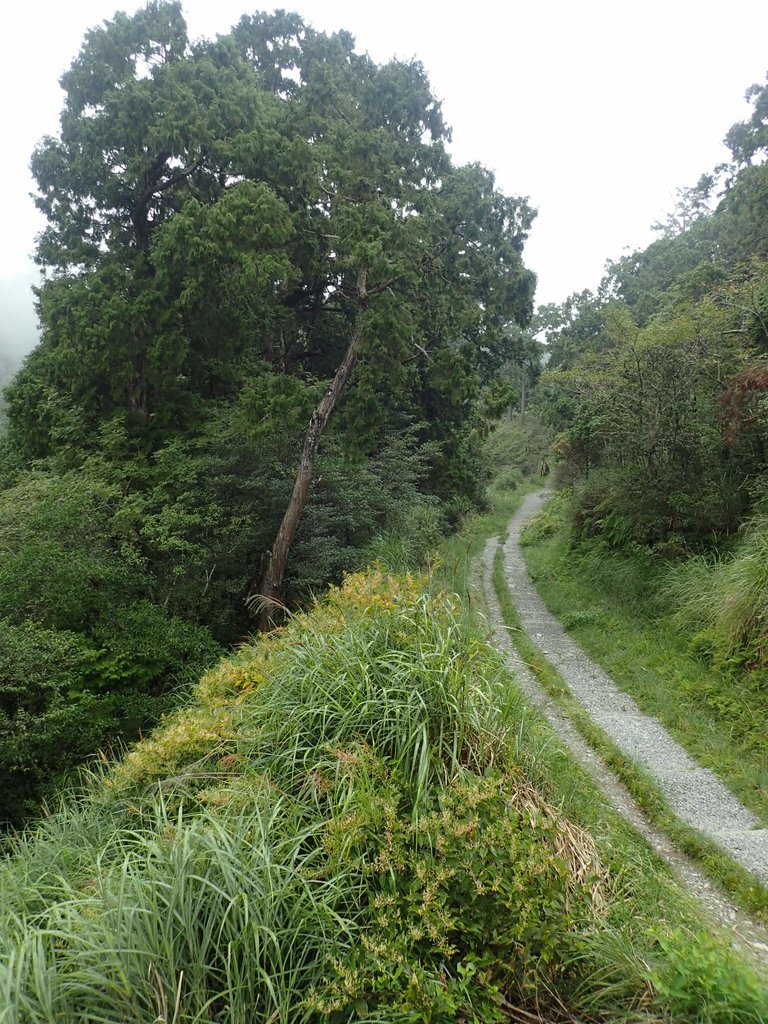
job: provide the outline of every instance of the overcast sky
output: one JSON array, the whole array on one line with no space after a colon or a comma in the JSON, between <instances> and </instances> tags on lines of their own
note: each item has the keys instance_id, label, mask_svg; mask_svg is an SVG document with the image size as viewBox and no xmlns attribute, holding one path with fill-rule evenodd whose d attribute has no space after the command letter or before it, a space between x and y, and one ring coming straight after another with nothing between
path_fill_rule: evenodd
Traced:
<instances>
[{"instance_id":1,"label":"overcast sky","mask_svg":"<svg viewBox=\"0 0 768 1024\"><path fill-rule=\"evenodd\" d=\"M347 28L375 60L416 57L423 62L453 130L453 154L459 162L478 160L493 169L503 191L528 196L539 212L525 258L539 278L538 302L559 301L574 291L596 286L606 260L650 241L649 225L673 209L675 188L691 184L727 155L720 141L732 123L748 115L743 93L752 82L764 82L768 63L768 1L732 0L726 4L687 0L572 0L508 0L497 3L481 0L450 6L443 0L299 0L283 3L323 30ZM28 170L29 156L41 135L56 132L62 99L57 80L79 50L85 30L111 17L116 9L135 11L142 3L105 0L17 0L1 15L5 45L0 68L2 119L0 279L19 277L19 288L41 223L28 196L33 186ZM241 14L260 9L244 0L185 0L184 7L192 37L225 33ZM0 301L14 290L0 289Z\"/></svg>"}]
</instances>

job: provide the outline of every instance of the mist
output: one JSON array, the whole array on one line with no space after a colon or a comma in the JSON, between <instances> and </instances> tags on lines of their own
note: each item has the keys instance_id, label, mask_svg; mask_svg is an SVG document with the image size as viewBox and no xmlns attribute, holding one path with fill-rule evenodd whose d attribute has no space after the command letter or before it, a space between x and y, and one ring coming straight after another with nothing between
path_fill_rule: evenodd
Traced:
<instances>
[{"instance_id":1,"label":"mist","mask_svg":"<svg viewBox=\"0 0 768 1024\"><path fill-rule=\"evenodd\" d=\"M38 282L38 272L31 267L26 272L12 277L0 278L0 384L4 382L18 370L24 357L37 343L39 335L32 290L32 286Z\"/></svg>"}]
</instances>

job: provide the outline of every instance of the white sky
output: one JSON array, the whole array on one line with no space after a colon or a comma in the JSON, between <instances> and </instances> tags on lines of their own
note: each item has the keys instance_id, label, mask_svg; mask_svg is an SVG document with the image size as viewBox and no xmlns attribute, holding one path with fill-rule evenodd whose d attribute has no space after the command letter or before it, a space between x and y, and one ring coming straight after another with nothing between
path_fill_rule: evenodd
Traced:
<instances>
[{"instance_id":1,"label":"white sky","mask_svg":"<svg viewBox=\"0 0 768 1024\"><path fill-rule=\"evenodd\" d=\"M347 28L375 60L416 57L423 62L454 134L453 153L458 162L478 160L496 171L498 184L506 192L528 196L539 211L525 259L539 277L538 302L563 300L571 292L598 284L605 261L651 240L649 225L673 209L675 188L691 184L728 154L719 142L731 124L749 113L743 95L750 83L764 81L768 63L768 1L736 0L715 5L708 0L578 0L509 0L495 4L485 0L451 6L444 0L287 0L281 5L296 10L320 29ZM130 0L15 0L0 17L5 45L0 68L2 158L0 162L1 279L25 274L40 222L28 194L33 188L27 165L35 142L45 133L56 133L62 97L57 81L79 49L85 30L111 17L118 7L132 12L143 4ZM184 8L192 37L226 32L241 14L259 9L247 0L185 0Z\"/></svg>"}]
</instances>

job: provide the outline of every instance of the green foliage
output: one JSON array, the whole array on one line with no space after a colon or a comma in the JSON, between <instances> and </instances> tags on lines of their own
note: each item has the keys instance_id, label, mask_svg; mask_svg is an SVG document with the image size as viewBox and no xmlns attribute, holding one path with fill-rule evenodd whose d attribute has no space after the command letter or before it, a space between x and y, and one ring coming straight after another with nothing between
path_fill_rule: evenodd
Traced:
<instances>
[{"instance_id":1,"label":"green foliage","mask_svg":"<svg viewBox=\"0 0 768 1024\"><path fill-rule=\"evenodd\" d=\"M715 943L702 942L692 946L684 933L675 933L668 929L659 931L657 941L663 960L654 968L652 982L657 992L669 1006L671 1019L678 1020L704 1021L708 1024L727 1024L733 1020L745 1024L759 1024L764 1018L760 1008L762 986L755 978L734 976L732 959L724 959L722 952ZM701 1010L706 1005L706 1016Z\"/></svg>"},{"instance_id":2,"label":"green foliage","mask_svg":"<svg viewBox=\"0 0 768 1024\"><path fill-rule=\"evenodd\" d=\"M415 580L393 581L376 574L351 578L314 617L304 617L248 655L259 667L236 685L229 709L239 774L226 779L221 741L191 708L168 723L163 732L192 767L158 802L134 792L129 799L138 819L107 830L85 826L71 860L40 905L34 878L44 881L44 850L60 858L59 819L41 824L37 841L24 840L0 871L0 988L12 1019L42 1019L52 1011L65 1022L90 1016L175 1012L180 1019L324 1020L341 998L350 1007L364 1002L386 1019L392 1012L499 1006L500 991L534 1002L559 972L556 961L565 939L564 913L574 934L584 913L591 920L593 880L576 876L590 848L569 854L575 837L518 774L475 774L505 762L505 692L481 643L453 621L447 601L421 595ZM218 759L212 771L202 766L199 748L173 741L186 721ZM119 774L92 794L108 816L119 809L103 801ZM141 746L125 767L137 780ZM466 842L469 833L477 835L467 873ZM412 966L392 969L404 950ZM481 906L493 931L478 927ZM92 819L94 804L86 801L81 815ZM509 914L518 914L517 930L509 928ZM183 773L184 759L167 766ZM182 797L186 810L169 811ZM406 935L395 926L408 918ZM453 979L445 992L445 969Z\"/></svg>"},{"instance_id":3,"label":"green foliage","mask_svg":"<svg viewBox=\"0 0 768 1024\"><path fill-rule=\"evenodd\" d=\"M446 775L461 771L462 766L479 771L494 763L506 729L503 695L489 681L479 688L470 669L478 648L476 639L465 636L458 624L442 616L427 597L418 596L412 579L401 594L385 585L380 572L348 578L340 595L347 605L359 604L370 617L370 625L340 632L315 630L270 672L274 683L251 710L248 722L257 740L257 753L271 779L281 787L295 787L317 750L332 750L362 741L391 765L409 805L417 811ZM246 748L252 761L258 755L251 748ZM301 734L296 736L297 720L301 722Z\"/></svg>"},{"instance_id":4,"label":"green foliage","mask_svg":"<svg viewBox=\"0 0 768 1024\"><path fill-rule=\"evenodd\" d=\"M433 439L458 451L475 413L474 396L513 345L509 325L529 317L534 282L519 255L534 214L524 201L499 194L492 175L478 165L454 167L445 148L448 132L421 65L396 61L380 66L355 51L350 35L318 33L295 15L244 17L228 37L190 45L179 4L165 2L116 19L91 32L62 82L67 96L59 137L43 139L33 159L41 209L49 219L38 248L38 261L56 270L39 293L43 344L28 362L10 395L11 429L29 456L47 456L61 444L85 447L95 427L118 414L145 445L155 448L171 435L189 435L209 403L247 391L265 423L279 415L284 436L297 412L296 390L330 381L357 326L362 328L359 363L343 419L348 449L369 450L386 418L407 415L425 424ZM355 294L359 272L365 272L365 296ZM259 383L250 388L256 358Z\"/></svg>"},{"instance_id":5,"label":"green foliage","mask_svg":"<svg viewBox=\"0 0 768 1024\"><path fill-rule=\"evenodd\" d=\"M683 627L698 633L696 641L697 648L708 656L720 671L756 668L764 669L768 664L768 520L761 514L749 522L732 553L719 559L698 556L670 570L667 588L670 604L674 607L676 619Z\"/></svg>"},{"instance_id":6,"label":"green foliage","mask_svg":"<svg viewBox=\"0 0 768 1024\"><path fill-rule=\"evenodd\" d=\"M423 502L405 509L396 528L377 534L363 552L365 561L380 563L392 572L402 572L426 567L434 555L445 534L445 516L435 504Z\"/></svg>"},{"instance_id":7,"label":"green foliage","mask_svg":"<svg viewBox=\"0 0 768 1024\"><path fill-rule=\"evenodd\" d=\"M766 214L768 210L768 165L765 161L767 87L755 85L746 94L753 107L749 119L733 126L726 138L734 161L703 175L695 186L678 190L676 209L658 229L662 234L655 242L610 264L596 294L572 295L563 305L539 310L552 356L537 397L545 420L561 433L555 446L562 460L561 479L584 486L580 523L585 535L599 534L617 548L639 542L677 556L688 544L695 549L716 547L745 520L758 498L768 450L765 417L766 285Z\"/></svg>"},{"instance_id":8,"label":"green foliage","mask_svg":"<svg viewBox=\"0 0 768 1024\"><path fill-rule=\"evenodd\" d=\"M483 448L483 464L486 477L498 485L500 471L504 468L515 471L523 477L539 476L543 465L548 459L551 434L538 418L529 415L525 420L516 419L499 423L485 440Z\"/></svg>"},{"instance_id":9,"label":"green foliage","mask_svg":"<svg viewBox=\"0 0 768 1024\"><path fill-rule=\"evenodd\" d=\"M321 868L317 854L307 854L307 844L316 845L315 829L302 824L286 804L261 802L248 813L219 817L211 813L169 818L158 806L154 820L131 832L125 829L108 837L106 850L96 851L101 869L94 880L75 876L59 882L56 901L29 922L29 939L5 931L0 985L7 1021L82 1020L94 1017L143 1020L172 1017L186 1021L220 1020L289 1021L309 1019L301 1009L303 990L331 949L349 940L349 925L336 909L348 891L348 883L317 875Z\"/></svg>"},{"instance_id":10,"label":"green foliage","mask_svg":"<svg viewBox=\"0 0 768 1024\"><path fill-rule=\"evenodd\" d=\"M17 824L61 775L103 746L131 737L156 721L172 696L221 650L205 629L172 616L145 596L152 593L152 579L119 522L120 492L84 474L26 473L10 488L0 493L0 632L5 640L0 648L0 818Z\"/></svg>"},{"instance_id":11,"label":"green foliage","mask_svg":"<svg viewBox=\"0 0 768 1024\"><path fill-rule=\"evenodd\" d=\"M734 160L737 165L751 164L755 157L763 155L768 148L768 86L753 84L746 92L746 99L752 103L753 109L748 120L735 124L729 131L725 141L731 151Z\"/></svg>"},{"instance_id":12,"label":"green foliage","mask_svg":"<svg viewBox=\"0 0 768 1024\"><path fill-rule=\"evenodd\" d=\"M761 1022L765 992L741 961L697 930L683 929L669 881L658 875L669 925L665 930L620 877L609 877L589 836L534 789L521 761L526 732L518 699L486 643L457 618L451 600L424 592L423 581L374 573L352 576L310 615L295 616L286 629L243 651L202 680L193 703L135 748L123 763L93 779L88 791L10 842L0 868L0 998L8 1024L96 1019L207 1021L400 1021L545 1019L726 1021ZM711 972L703 970L718 952L722 959Z\"/></svg>"},{"instance_id":13,"label":"green foliage","mask_svg":"<svg viewBox=\"0 0 768 1024\"><path fill-rule=\"evenodd\" d=\"M60 477L50 474L27 473L11 488L0 493L0 542L4 555L0 567L0 615L18 622L30 618L54 629L77 630L86 627L143 591L147 582L140 577L141 566L119 556L119 534L112 520L119 493L115 489L75 473Z\"/></svg>"},{"instance_id":14,"label":"green foliage","mask_svg":"<svg viewBox=\"0 0 768 1024\"><path fill-rule=\"evenodd\" d=\"M538 544L544 540L551 537L563 527L564 519L569 509L566 492L560 492L556 493L544 507L529 521L524 530L521 539L521 545L525 547Z\"/></svg>"},{"instance_id":15,"label":"green foliage","mask_svg":"<svg viewBox=\"0 0 768 1024\"><path fill-rule=\"evenodd\" d=\"M8 710L7 740L0 750L0 771L5 772L0 817L21 822L62 770L69 770L99 748L130 739L157 720L201 667L217 656L219 643L237 642L253 628L244 603L252 578L249 570L269 543L291 485L289 465L296 444L255 418L249 399L210 418L193 438L173 438L148 457L115 419L104 426L98 449L78 471L22 473L13 486L0 493L0 622L69 638L82 656L71 673L51 663L51 684L31 737L27 725L22 735L17 717L32 692L24 683L29 667L18 644L9 646L7 668L18 707ZM403 566L423 563L443 535L446 520L440 503L424 493L435 446L422 440L423 426L406 424L401 432L380 435L378 448L370 458L347 458L342 446L331 437L320 460L314 497L297 542L289 596L304 601L371 555L384 555L381 538L397 523L389 545L399 548ZM29 673L29 688L38 675Z\"/></svg>"},{"instance_id":16,"label":"green foliage","mask_svg":"<svg viewBox=\"0 0 768 1024\"><path fill-rule=\"evenodd\" d=\"M493 409L491 377L519 349L519 326L529 318L534 282L520 256L534 213L525 200L501 194L491 173L478 165L456 167L447 152L448 130L421 64L394 60L381 66L356 51L349 33L324 34L285 12L246 17L216 41L190 41L179 3L155 0L132 15L119 13L90 32L61 82L65 95L58 133L42 139L31 160L45 222L35 257L46 272L37 293L41 338L7 391L8 434L0 452L0 620L77 638L87 660L74 689L63 677L53 689L73 700L99 700L102 739L116 738L145 725L183 679L223 644L239 643L255 626L248 606L291 493L304 430L353 338L358 338L355 369L319 453L309 507L293 548L286 598L295 607L360 563L367 546L399 526L404 559L421 561L449 524L484 498L477 439Z\"/></svg>"},{"instance_id":17,"label":"green foliage","mask_svg":"<svg viewBox=\"0 0 768 1024\"><path fill-rule=\"evenodd\" d=\"M533 323L545 337L549 356L547 367L569 369L583 351L601 351L605 346L604 330L605 322L605 307L602 295L596 295L587 290L570 295L562 304L548 304L538 307Z\"/></svg>"},{"instance_id":18,"label":"green foliage","mask_svg":"<svg viewBox=\"0 0 768 1024\"><path fill-rule=\"evenodd\" d=\"M494 775L461 780L439 795L436 808L412 824L398 812L397 791L383 778L380 791L366 799L360 810L353 805L343 834L334 837L342 863L363 855L371 865L366 878L369 891L368 925L358 952L347 962L337 963L314 1004L321 1010L351 1011L358 1003L377 1008L383 1019L436 1020L442 1015L471 1014L471 1020L504 1021L513 992L517 1003L526 1003L536 992L564 990L573 967L568 950L578 932L594 920L592 884L599 888L600 880L575 868L559 824L519 775ZM514 872L499 866L515 862Z\"/></svg>"},{"instance_id":19,"label":"green foliage","mask_svg":"<svg viewBox=\"0 0 768 1024\"><path fill-rule=\"evenodd\" d=\"M729 330L732 315L713 304L699 306L695 312L638 329L625 309L614 310L612 347L567 371L553 371L544 377L544 386L569 399L567 427L554 444L565 465L562 477L579 481L577 502L578 525L586 535L601 533L612 545L669 543L674 536L692 539L725 534L735 529L748 499L747 474L754 469L744 452L725 448L720 405L725 382L745 365L744 351Z\"/></svg>"},{"instance_id":20,"label":"green foliage","mask_svg":"<svg viewBox=\"0 0 768 1024\"><path fill-rule=\"evenodd\" d=\"M444 504L428 492L428 479L440 446L422 440L424 425L404 424L401 432L381 432L377 449L368 459L347 457L335 432L327 441L318 462L318 477L296 538L288 596L294 600L311 593L320 594L328 581L339 582L344 572L381 557L393 569L389 556L394 556L403 570L423 565L444 534L447 519Z\"/></svg>"},{"instance_id":21,"label":"green foliage","mask_svg":"<svg viewBox=\"0 0 768 1024\"><path fill-rule=\"evenodd\" d=\"M3 825L20 820L33 809L42 790L66 770L94 752L102 738L99 720L101 710L95 697L79 692L82 674L92 669L94 655L76 634L44 629L29 622L16 626L0 618L0 794L0 821Z\"/></svg>"}]
</instances>

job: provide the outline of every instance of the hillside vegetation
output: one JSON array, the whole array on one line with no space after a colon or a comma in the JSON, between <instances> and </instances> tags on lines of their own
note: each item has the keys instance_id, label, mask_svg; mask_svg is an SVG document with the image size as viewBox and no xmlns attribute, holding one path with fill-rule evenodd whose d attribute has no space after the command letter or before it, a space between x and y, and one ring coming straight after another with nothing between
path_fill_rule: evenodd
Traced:
<instances>
[{"instance_id":1,"label":"hillside vegetation","mask_svg":"<svg viewBox=\"0 0 768 1024\"><path fill-rule=\"evenodd\" d=\"M59 132L40 141L31 161L46 226L38 239L40 340L4 393L0 466L0 1024L502 1024L767 1024L767 984L711 925L525 704L487 640L468 578L478 546L498 532L538 472L548 474L550 437L564 496L529 538L553 559L544 576L623 561L652 627L665 615L717 682L708 692L684 681L699 702L752 737L768 667L765 474L768 376L766 90L752 90L753 117L730 133L734 163L680 196L686 212L652 248L614 265L602 291L532 313L535 279L522 257L535 212L524 198L502 194L487 168L454 163L441 108L418 61L373 62L346 32L321 33L286 11L243 17L229 34L193 42L176 0L157 0L91 30L61 82L65 97ZM592 588L579 609L583 626L594 615ZM542 331L548 335L550 368L542 374Z\"/></svg>"},{"instance_id":2,"label":"hillside vegetation","mask_svg":"<svg viewBox=\"0 0 768 1024\"><path fill-rule=\"evenodd\" d=\"M655 871L640 846L614 828L612 848L563 815L551 772L534 754L546 740L524 725L527 716L499 661L450 597L416 576L391 577L378 568L350 577L314 610L228 659L202 678L192 701L114 766L104 766L76 800L72 798L11 845L0 869L0 1019L5 1024L104 1021L253 1022L264 1021L763 1021L768 992L729 951L704 935L662 874L653 881L654 898L633 890L634 858ZM661 926L652 900L663 900L667 924ZM579 778L568 768L571 799Z\"/></svg>"},{"instance_id":3,"label":"hillside vegetation","mask_svg":"<svg viewBox=\"0 0 768 1024\"><path fill-rule=\"evenodd\" d=\"M521 255L534 212L523 198L504 195L485 167L456 165L447 151L449 129L418 61L375 62L357 50L348 32L321 33L290 12L248 14L217 40L190 40L179 2L154 0L130 16L120 13L89 32L61 83L64 95L59 132L41 140L32 158L37 204L47 221L35 253L43 274L38 299L40 340L6 390L0 471L0 827L15 827L34 816L40 801L91 752L131 740L158 720L221 653L271 624L369 560L369 549L396 523L408 551L424 550L485 500L480 444L494 418L515 400L513 381L532 374L526 333L535 282Z\"/></svg>"},{"instance_id":4,"label":"hillside vegetation","mask_svg":"<svg viewBox=\"0 0 768 1024\"><path fill-rule=\"evenodd\" d=\"M731 550L735 533L763 506L766 463L766 356L768 352L768 242L764 229L768 200L768 138L766 134L768 87L756 85L748 91L751 117L732 128L726 139L733 161L703 176L695 188L679 190L677 209L653 244L612 264L596 295L575 295L562 306L538 311L550 343L551 357L539 394L541 412L559 433L556 448L562 460L562 478L574 486L576 526L581 538L599 537L616 550L638 544L671 557L691 551Z\"/></svg>"},{"instance_id":5,"label":"hillside vegetation","mask_svg":"<svg viewBox=\"0 0 768 1024\"><path fill-rule=\"evenodd\" d=\"M554 431L561 499L529 536L529 562L553 609L563 616L586 646L650 712L657 714L703 762L719 771L750 805L764 815L768 764L764 733L768 663L768 569L766 459L768 448L768 242L764 231L768 209L768 85L755 85L748 90L749 116L727 134L732 160L678 193L678 204L652 245L612 263L597 293L574 295L563 306L540 309L537 317L549 340L551 359L534 396L538 412Z\"/></svg>"}]
</instances>

